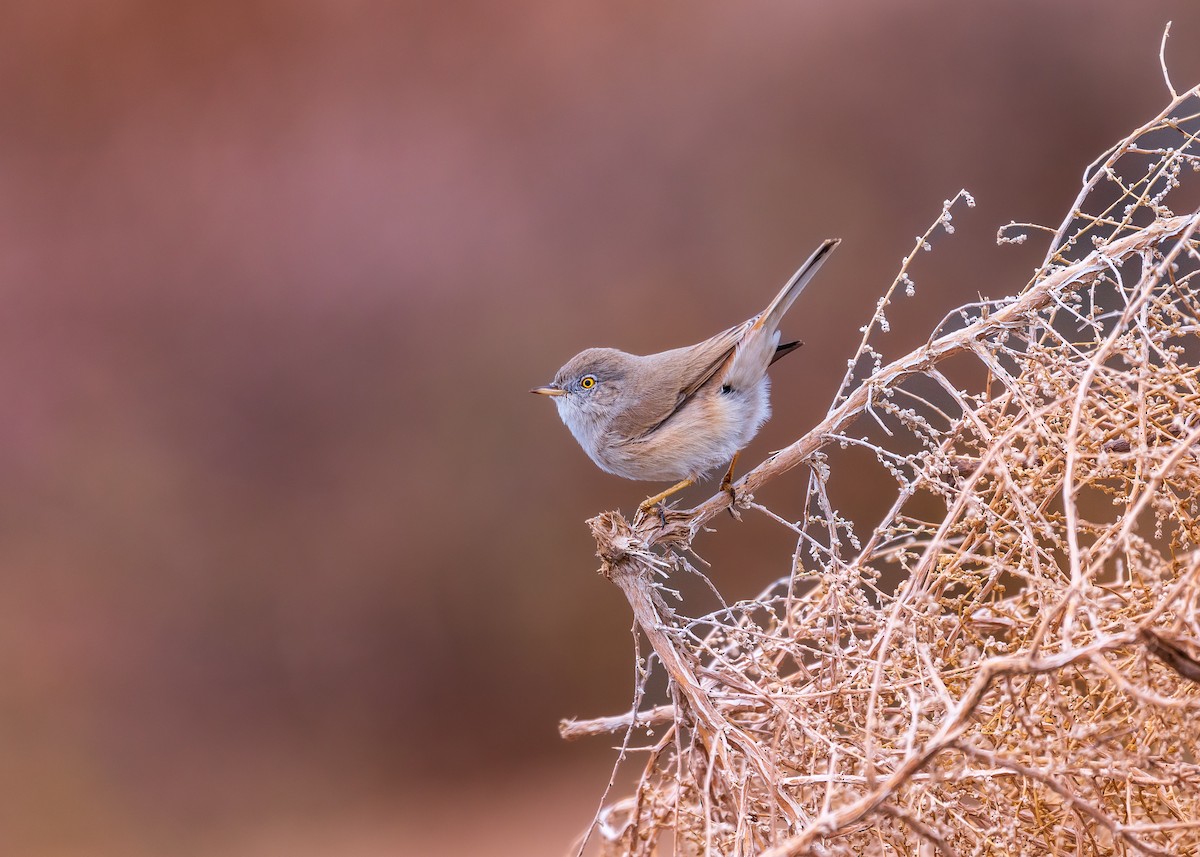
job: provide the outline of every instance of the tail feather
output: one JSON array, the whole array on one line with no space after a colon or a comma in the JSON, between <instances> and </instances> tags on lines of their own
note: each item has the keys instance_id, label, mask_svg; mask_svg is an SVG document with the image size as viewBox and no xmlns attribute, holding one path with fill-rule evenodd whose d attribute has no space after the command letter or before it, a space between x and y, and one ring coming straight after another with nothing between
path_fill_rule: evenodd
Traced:
<instances>
[{"instance_id":1,"label":"tail feather","mask_svg":"<svg viewBox=\"0 0 1200 857\"><path fill-rule=\"evenodd\" d=\"M787 343L782 343L777 346L770 362L772 364L803 345L803 341L794 341Z\"/></svg>"},{"instance_id":2,"label":"tail feather","mask_svg":"<svg viewBox=\"0 0 1200 857\"><path fill-rule=\"evenodd\" d=\"M727 363L728 367L721 376L722 386L731 390L750 389L761 382L769 365L795 348L799 343L780 344L779 322L834 248L840 243L840 239L827 239L795 274L762 314L746 327Z\"/></svg>"},{"instance_id":3,"label":"tail feather","mask_svg":"<svg viewBox=\"0 0 1200 857\"><path fill-rule=\"evenodd\" d=\"M796 272L764 311L754 326L772 332L776 330L783 317L831 253L840 243L840 239L826 239L822 244Z\"/></svg>"}]
</instances>

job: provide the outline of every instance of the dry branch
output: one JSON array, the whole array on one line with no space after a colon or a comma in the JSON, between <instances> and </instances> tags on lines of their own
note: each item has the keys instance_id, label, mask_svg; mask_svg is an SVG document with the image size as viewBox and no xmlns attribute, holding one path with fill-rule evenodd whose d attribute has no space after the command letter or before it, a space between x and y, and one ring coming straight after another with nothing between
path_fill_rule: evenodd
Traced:
<instances>
[{"instance_id":1,"label":"dry branch","mask_svg":"<svg viewBox=\"0 0 1200 857\"><path fill-rule=\"evenodd\" d=\"M968 306L949 316L919 349L885 364L870 342L900 285L911 294L910 255L878 306L834 404L819 425L745 475L735 486L740 506L762 512L797 536L788 574L758 596L702 615L685 616L659 578L688 565L692 540L731 500L724 491L691 510L624 518L608 512L590 521L604 573L620 588L669 683L671 700L645 710L561 726L565 738L670 724L651 752L635 793L603 807L594 827L606 855L653 855L669 844L676 854L766 855L839 854L1200 854L1200 745L1192 722L1200 712L1200 548L1200 212L1176 216L1166 203L1200 167L1200 92L1193 88L1093 164L1039 271L1014 298ZM869 450L897 487L885 518L863 526L837 511L829 487L862 472L839 451L849 446ZM752 500L762 485L796 471L805 509L799 520L786 519ZM950 201L917 249L940 227L950 232Z\"/></svg>"}]
</instances>

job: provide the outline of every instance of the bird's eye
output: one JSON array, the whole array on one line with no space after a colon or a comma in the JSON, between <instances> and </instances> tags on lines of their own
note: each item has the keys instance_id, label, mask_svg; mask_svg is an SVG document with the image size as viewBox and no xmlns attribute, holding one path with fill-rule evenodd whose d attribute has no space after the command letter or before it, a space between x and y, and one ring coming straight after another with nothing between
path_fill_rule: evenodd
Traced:
<instances>
[{"instance_id":1,"label":"bird's eye","mask_svg":"<svg viewBox=\"0 0 1200 857\"><path fill-rule=\"evenodd\" d=\"M586 375L581 379L580 384L581 388L587 390L593 388L596 384L596 378L592 375Z\"/></svg>"}]
</instances>

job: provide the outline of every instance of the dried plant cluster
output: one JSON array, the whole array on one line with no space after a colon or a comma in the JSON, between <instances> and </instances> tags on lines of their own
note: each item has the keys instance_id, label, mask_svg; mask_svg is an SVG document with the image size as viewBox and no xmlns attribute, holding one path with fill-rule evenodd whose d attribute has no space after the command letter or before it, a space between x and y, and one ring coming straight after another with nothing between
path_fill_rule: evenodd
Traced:
<instances>
[{"instance_id":1,"label":"dried plant cluster","mask_svg":"<svg viewBox=\"0 0 1200 857\"><path fill-rule=\"evenodd\" d=\"M1033 279L1015 297L972 304L947 317L921 349L886 364L871 344L898 289L911 293L910 264L935 231L951 231L951 200L877 307L837 398L822 423L737 483L740 508L769 516L797 538L789 573L756 598L690 617L665 583L666 573L694 573L691 539L732 501L723 493L690 511L640 516L631 523L611 512L591 521L605 572L630 599L638 631L653 653L639 663L639 692L629 715L563 724L564 736L610 733L623 737L622 763L642 770L633 795L605 800L590 836L604 854L835 855L1200 854L1200 238L1200 193L1200 88L1183 94L1090 167L1082 190ZM895 501L880 521L861 526L840 515L832 499L840 480L860 480L863 449L895 478ZM788 520L751 499L760 485L784 476L806 497L800 520ZM669 676L669 700L655 707L644 699L645 676L660 668ZM1015 224L1001 231L1001 241L1018 241L1036 227ZM1191 194L1192 203L1181 216L1168 207Z\"/></svg>"}]
</instances>

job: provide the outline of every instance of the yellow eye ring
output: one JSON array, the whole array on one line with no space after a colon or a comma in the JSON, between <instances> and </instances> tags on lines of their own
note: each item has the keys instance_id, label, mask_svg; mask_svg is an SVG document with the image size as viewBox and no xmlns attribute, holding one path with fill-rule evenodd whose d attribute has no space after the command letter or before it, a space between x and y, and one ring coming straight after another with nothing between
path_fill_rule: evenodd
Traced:
<instances>
[{"instance_id":1,"label":"yellow eye ring","mask_svg":"<svg viewBox=\"0 0 1200 857\"><path fill-rule=\"evenodd\" d=\"M596 384L596 380L594 376L588 375L582 378L579 385L585 390L593 388Z\"/></svg>"}]
</instances>

